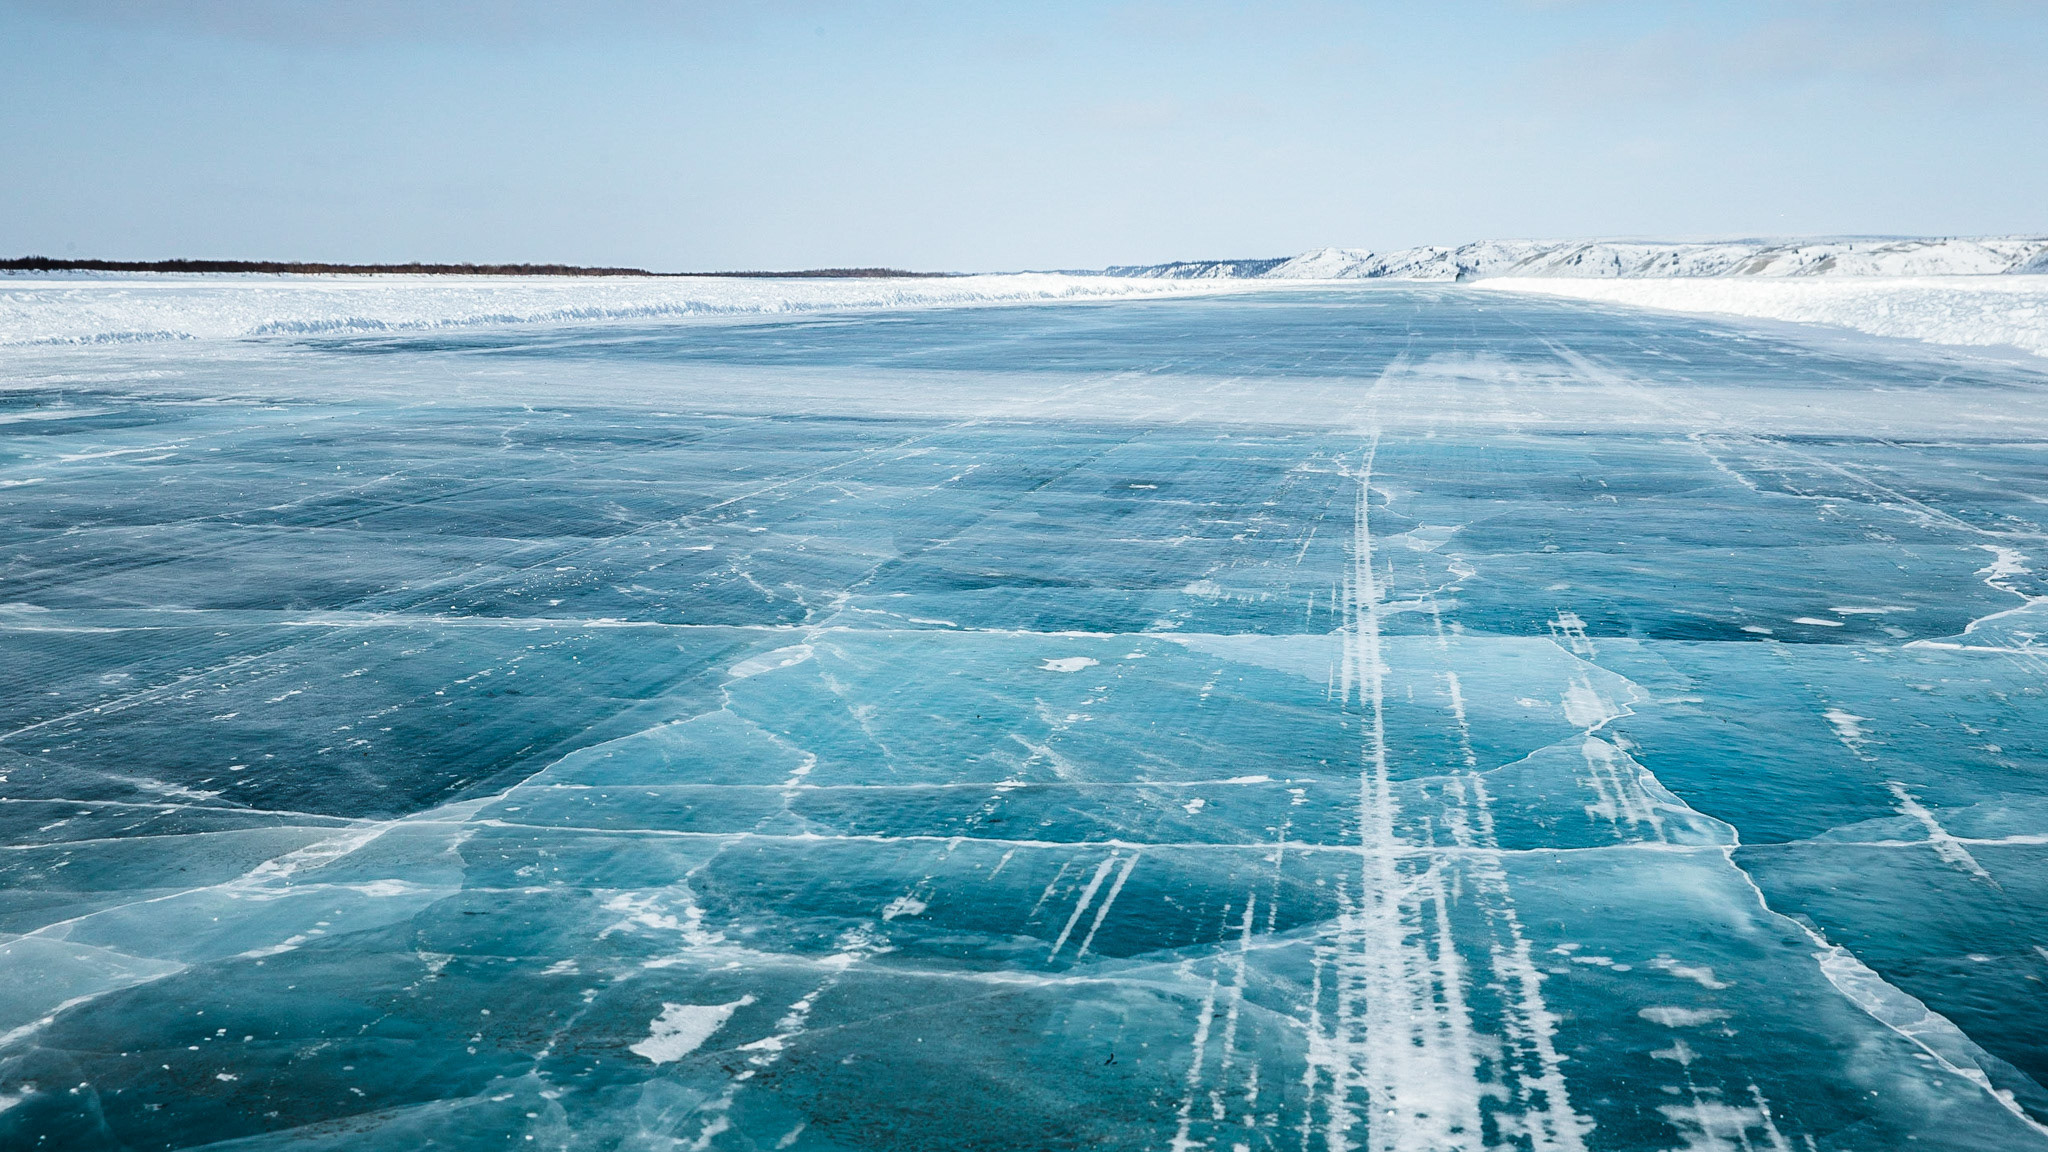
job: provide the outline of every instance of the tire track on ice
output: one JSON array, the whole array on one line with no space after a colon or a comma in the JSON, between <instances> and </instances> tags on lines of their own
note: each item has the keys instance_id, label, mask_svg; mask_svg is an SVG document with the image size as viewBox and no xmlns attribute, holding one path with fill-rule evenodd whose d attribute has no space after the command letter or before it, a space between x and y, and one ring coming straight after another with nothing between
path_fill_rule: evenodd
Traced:
<instances>
[{"instance_id":1,"label":"tire track on ice","mask_svg":"<svg viewBox=\"0 0 2048 1152\"><path fill-rule=\"evenodd\" d=\"M1486 1146L1483 1102L1505 1098L1510 1109L1492 1108L1490 1117L1537 1149L1581 1152L1588 1122L1572 1111L1553 1038L1557 1021L1542 1000L1538 975L1499 860L1488 798L1475 770L1461 686L1452 672L1442 679L1459 732L1466 773L1454 777L1443 819L1458 844L1455 853L1420 851L1402 835L1388 730L1386 680L1390 672L1380 641L1384 588L1375 557L1370 505L1377 436L1359 469L1352 556L1343 578L1342 701L1360 707L1364 725L1358 804L1359 872L1337 886L1338 913L1332 935L1316 948L1307 1017L1306 1102L1301 1134L1304 1151L1314 1145L1320 1107L1322 1145L1333 1152L1363 1147L1376 1152L1476 1149ZM1469 994L1475 980L1454 929L1454 907L1461 898L1479 903L1489 935L1485 964L1504 1001L1498 1038L1482 1035ZM1481 1063L1499 1043L1509 1084L1482 1081ZM1335 1006L1326 1027L1322 1003L1326 981Z\"/></svg>"}]
</instances>

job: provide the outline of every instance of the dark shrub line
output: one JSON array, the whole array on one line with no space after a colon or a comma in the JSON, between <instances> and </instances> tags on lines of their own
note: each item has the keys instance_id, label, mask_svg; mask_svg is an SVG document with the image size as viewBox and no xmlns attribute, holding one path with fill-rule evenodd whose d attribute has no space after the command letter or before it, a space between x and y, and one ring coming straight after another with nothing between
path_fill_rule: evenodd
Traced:
<instances>
[{"instance_id":1,"label":"dark shrub line","mask_svg":"<svg viewBox=\"0 0 2048 1152\"><path fill-rule=\"evenodd\" d=\"M116 261L92 259L54 259L38 255L0 260L0 271L82 271L199 273L322 274L405 274L495 276L725 277L758 278L902 278L947 276L951 273L914 272L884 268L834 268L776 272L755 271L659 273L635 268L570 266L555 264L343 264L298 262L206 260Z\"/></svg>"}]
</instances>

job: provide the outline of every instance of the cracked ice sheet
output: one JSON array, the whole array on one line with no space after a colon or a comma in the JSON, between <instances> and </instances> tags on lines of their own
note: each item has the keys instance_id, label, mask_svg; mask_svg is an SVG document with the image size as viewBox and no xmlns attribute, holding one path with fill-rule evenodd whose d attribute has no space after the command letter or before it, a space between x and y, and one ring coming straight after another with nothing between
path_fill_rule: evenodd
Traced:
<instances>
[{"instance_id":1,"label":"cracked ice sheet","mask_svg":"<svg viewBox=\"0 0 2048 1152\"><path fill-rule=\"evenodd\" d=\"M8 694L9 963L17 1032L0 1058L0 1127L64 1147L144 1143L402 1147L529 1137L550 1147L1016 1145L1056 1131L1093 1146L1166 1147L2029 1147L2040 1055L2026 1008L2038 916L2037 659L2010 609L2030 604L2032 377L2008 367L1827 352L1706 324L1418 289L1055 309L135 351L14 362L105 373L97 394L40 393L13 463L2 641L49 674ZM1816 441L1814 403L1851 411ZM393 408L430 380L438 403Z\"/></svg>"}]
</instances>

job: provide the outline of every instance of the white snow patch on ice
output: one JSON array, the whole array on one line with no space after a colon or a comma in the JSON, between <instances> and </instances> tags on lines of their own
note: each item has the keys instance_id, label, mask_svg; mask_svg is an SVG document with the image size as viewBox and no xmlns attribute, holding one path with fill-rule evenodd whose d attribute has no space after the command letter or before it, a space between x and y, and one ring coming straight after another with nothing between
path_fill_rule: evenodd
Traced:
<instances>
[{"instance_id":1,"label":"white snow patch on ice","mask_svg":"<svg viewBox=\"0 0 2048 1152\"><path fill-rule=\"evenodd\" d=\"M1047 658L1042 665L1041 670L1065 673L1077 672L1100 663L1094 658L1076 656L1077 657Z\"/></svg>"},{"instance_id":2,"label":"white snow patch on ice","mask_svg":"<svg viewBox=\"0 0 2048 1152\"><path fill-rule=\"evenodd\" d=\"M919 916L927 910L927 902L914 896L906 894L895 898L883 909L882 918L885 922L904 916Z\"/></svg>"},{"instance_id":3,"label":"white snow patch on ice","mask_svg":"<svg viewBox=\"0 0 2048 1152\"><path fill-rule=\"evenodd\" d=\"M2031 570L2026 565L2024 555L2018 551L1997 545L1979 545L1979 547L1994 553L1994 559L1991 565L1979 570L1977 574L1992 580L2018 575L2030 574Z\"/></svg>"},{"instance_id":4,"label":"white snow patch on ice","mask_svg":"<svg viewBox=\"0 0 2048 1152\"><path fill-rule=\"evenodd\" d=\"M754 1003L754 996L746 995L735 1001L716 1005L694 1005L669 1002L664 1004L662 1013L651 1022L648 1037L630 1046L629 1050L658 1065L680 1059L695 1050L728 1021L736 1009Z\"/></svg>"},{"instance_id":5,"label":"white snow patch on ice","mask_svg":"<svg viewBox=\"0 0 2048 1152\"><path fill-rule=\"evenodd\" d=\"M1649 968L1665 972L1675 977L1691 980L1708 989L1721 990L1732 986L1727 982L1717 980L1711 966L1701 965L1687 965L1667 956L1660 956L1649 962Z\"/></svg>"},{"instance_id":6,"label":"white snow patch on ice","mask_svg":"<svg viewBox=\"0 0 2048 1152\"><path fill-rule=\"evenodd\" d=\"M730 668L728 673L735 681L799 664L813 657L814 652L810 644L800 644L781 648L741 661Z\"/></svg>"},{"instance_id":7,"label":"white snow patch on ice","mask_svg":"<svg viewBox=\"0 0 2048 1152\"><path fill-rule=\"evenodd\" d=\"M1642 1019L1671 1028L1696 1027L1728 1018L1731 1014L1727 1011L1716 1009L1696 1009L1667 1006L1654 1006L1641 1009L1638 1014Z\"/></svg>"},{"instance_id":8,"label":"white snow patch on ice","mask_svg":"<svg viewBox=\"0 0 2048 1152\"><path fill-rule=\"evenodd\" d=\"M1864 740L1866 733L1861 724L1868 722L1870 718L1855 715L1837 707L1831 707L1822 714L1836 731L1838 739L1854 748Z\"/></svg>"}]
</instances>

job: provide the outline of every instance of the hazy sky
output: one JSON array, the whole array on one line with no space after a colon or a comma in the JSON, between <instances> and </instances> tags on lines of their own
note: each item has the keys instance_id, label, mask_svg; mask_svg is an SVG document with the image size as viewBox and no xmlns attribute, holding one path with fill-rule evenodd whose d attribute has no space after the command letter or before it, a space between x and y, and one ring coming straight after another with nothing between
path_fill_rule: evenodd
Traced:
<instances>
[{"instance_id":1,"label":"hazy sky","mask_svg":"<svg viewBox=\"0 0 2048 1152\"><path fill-rule=\"evenodd\" d=\"M882 264L923 269L1048 268L1516 237L2048 233L2048 2L1708 2L1161 3L612 3L188 0L0 0L0 254L613 263L682 270Z\"/></svg>"}]
</instances>

